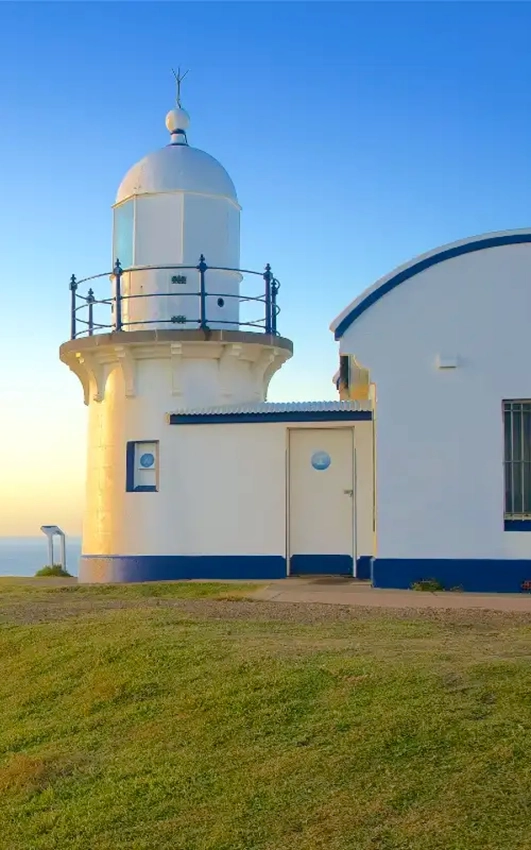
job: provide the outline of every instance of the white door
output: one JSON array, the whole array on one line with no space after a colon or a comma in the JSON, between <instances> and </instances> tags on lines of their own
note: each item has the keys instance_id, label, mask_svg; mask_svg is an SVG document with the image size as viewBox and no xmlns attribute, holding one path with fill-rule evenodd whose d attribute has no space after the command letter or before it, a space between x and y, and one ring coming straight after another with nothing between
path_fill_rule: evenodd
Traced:
<instances>
[{"instance_id":1,"label":"white door","mask_svg":"<svg viewBox=\"0 0 531 850\"><path fill-rule=\"evenodd\" d=\"M331 574L353 574L353 559L355 548L355 480L353 434L353 428L332 428L314 429L290 429L289 436L289 482L288 551L291 574L312 573Z\"/></svg>"}]
</instances>

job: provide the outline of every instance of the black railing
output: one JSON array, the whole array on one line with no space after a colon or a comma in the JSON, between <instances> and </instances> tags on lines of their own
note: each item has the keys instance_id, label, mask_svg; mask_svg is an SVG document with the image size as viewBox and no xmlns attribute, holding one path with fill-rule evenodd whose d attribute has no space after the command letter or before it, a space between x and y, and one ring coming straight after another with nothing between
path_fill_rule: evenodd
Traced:
<instances>
[{"instance_id":1,"label":"black railing","mask_svg":"<svg viewBox=\"0 0 531 850\"><path fill-rule=\"evenodd\" d=\"M277 296L280 286L268 263L263 272L233 268L208 266L202 254L196 266L171 265L166 266L140 266L123 269L117 259L113 270L79 280L73 274L70 281L71 303L71 339L106 331L123 331L133 326L137 329L144 326L165 324L195 326L203 330L209 330L211 322L217 327L227 325L250 329L277 336L277 318L280 311L277 302ZM123 303L139 299L176 297L190 299L197 309L197 314L192 316L177 315L167 318L123 320ZM176 290L172 292L123 295L122 276L149 271L166 271L177 272L171 276L171 284L177 284ZM208 292L208 272L235 272L241 275L243 280L248 276L260 277L263 281L263 291L256 295L248 295L240 293ZM223 304L225 299L237 301L242 308L260 304L260 315L256 318L223 319L218 316L208 318L208 297L216 297ZM114 279L114 295L108 298L97 299L91 286L85 296L78 291L80 285L89 284L101 278ZM196 291L179 291L178 285L187 281L182 272L197 272L198 287Z\"/></svg>"}]
</instances>

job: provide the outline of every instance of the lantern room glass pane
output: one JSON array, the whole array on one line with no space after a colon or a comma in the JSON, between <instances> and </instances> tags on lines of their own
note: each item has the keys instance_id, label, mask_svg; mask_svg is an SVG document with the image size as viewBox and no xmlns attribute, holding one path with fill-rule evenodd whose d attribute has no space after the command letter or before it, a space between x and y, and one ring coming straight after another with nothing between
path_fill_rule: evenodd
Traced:
<instances>
[{"instance_id":1,"label":"lantern room glass pane","mask_svg":"<svg viewBox=\"0 0 531 850\"><path fill-rule=\"evenodd\" d=\"M115 208L114 213L114 231L113 264L118 258L123 269L133 266L133 245L134 223L134 201L130 200Z\"/></svg>"}]
</instances>

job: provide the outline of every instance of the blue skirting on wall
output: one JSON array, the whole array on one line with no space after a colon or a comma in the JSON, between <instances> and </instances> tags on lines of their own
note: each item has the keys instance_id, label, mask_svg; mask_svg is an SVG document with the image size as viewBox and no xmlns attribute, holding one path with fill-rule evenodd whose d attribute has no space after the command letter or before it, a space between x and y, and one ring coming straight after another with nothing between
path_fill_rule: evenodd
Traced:
<instances>
[{"instance_id":1,"label":"blue skirting on wall","mask_svg":"<svg viewBox=\"0 0 531 850\"><path fill-rule=\"evenodd\" d=\"M531 520L525 519L519 519L515 520L509 519L504 520L504 531L517 532L531 532Z\"/></svg>"},{"instance_id":2,"label":"blue skirting on wall","mask_svg":"<svg viewBox=\"0 0 531 850\"><path fill-rule=\"evenodd\" d=\"M352 575L353 571L353 558L348 555L304 555L300 554L291 556L290 563L290 575L316 574L331 575Z\"/></svg>"},{"instance_id":3,"label":"blue skirting on wall","mask_svg":"<svg viewBox=\"0 0 531 850\"><path fill-rule=\"evenodd\" d=\"M282 556L190 556L100 555L83 555L80 560L79 579L81 583L119 583L202 579L223 580L272 580L286 577L286 559Z\"/></svg>"},{"instance_id":4,"label":"blue skirting on wall","mask_svg":"<svg viewBox=\"0 0 531 850\"><path fill-rule=\"evenodd\" d=\"M371 568L372 564L373 556L364 555L358 557L356 563L356 578L362 580L369 580L371 577Z\"/></svg>"},{"instance_id":5,"label":"blue skirting on wall","mask_svg":"<svg viewBox=\"0 0 531 850\"><path fill-rule=\"evenodd\" d=\"M531 560L459 559L393 559L375 558L372 565L372 580L374 587L381 588L408 589L416 582L430 579L434 579L441 583L446 590L459 587L468 592L481 592L485 593L500 592L519 593L526 589L525 582L531 582Z\"/></svg>"}]
</instances>

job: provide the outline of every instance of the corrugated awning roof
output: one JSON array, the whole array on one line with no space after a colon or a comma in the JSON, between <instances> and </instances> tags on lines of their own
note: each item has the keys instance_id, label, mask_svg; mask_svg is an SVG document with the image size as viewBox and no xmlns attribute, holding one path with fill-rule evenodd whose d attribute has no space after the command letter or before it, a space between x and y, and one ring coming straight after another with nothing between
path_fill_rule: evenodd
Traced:
<instances>
[{"instance_id":1,"label":"corrugated awning roof","mask_svg":"<svg viewBox=\"0 0 531 850\"><path fill-rule=\"evenodd\" d=\"M207 423L236 421L241 422L266 421L333 421L338 419L355 420L372 420L372 403L368 401L350 401L278 402L260 402L235 405L224 405L175 411L168 416L170 424L201 422Z\"/></svg>"}]
</instances>

